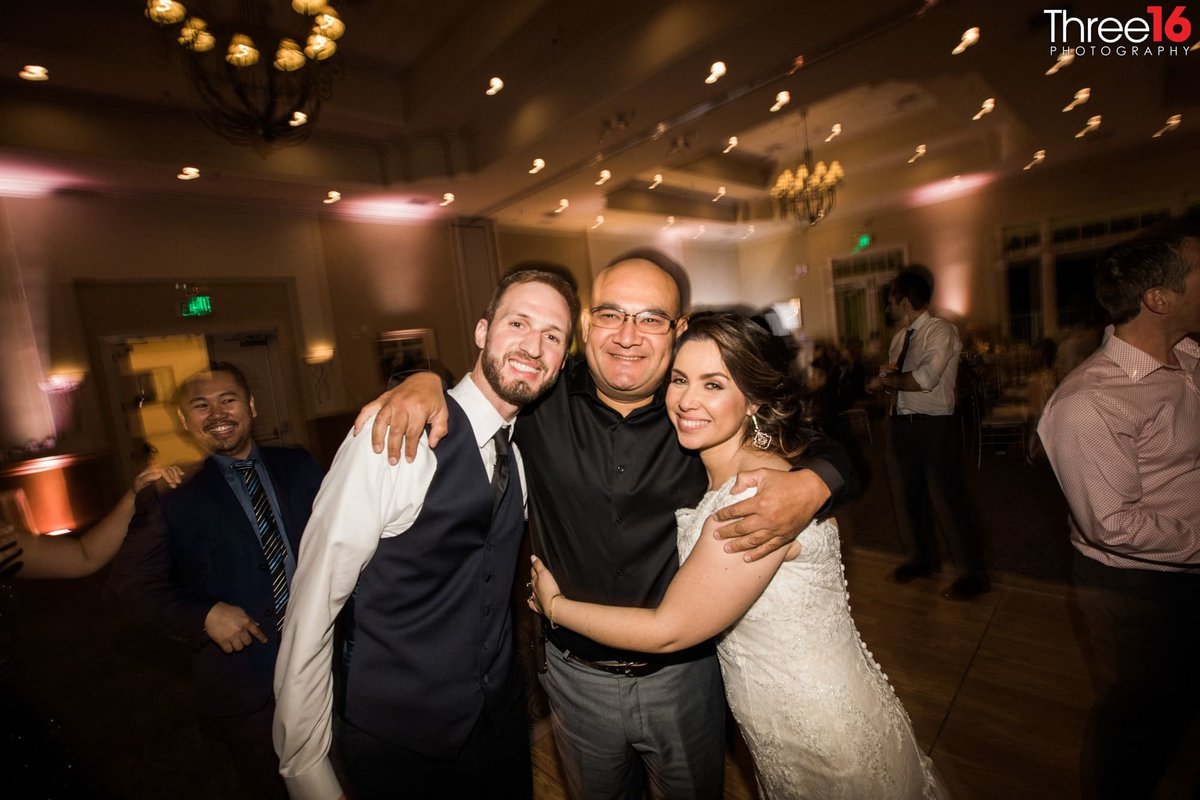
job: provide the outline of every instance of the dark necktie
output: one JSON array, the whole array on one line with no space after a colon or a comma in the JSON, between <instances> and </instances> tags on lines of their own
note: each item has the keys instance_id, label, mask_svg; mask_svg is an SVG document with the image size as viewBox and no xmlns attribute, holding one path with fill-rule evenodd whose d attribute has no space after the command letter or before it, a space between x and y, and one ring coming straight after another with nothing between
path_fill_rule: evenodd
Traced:
<instances>
[{"instance_id":1,"label":"dark necktie","mask_svg":"<svg viewBox=\"0 0 1200 800\"><path fill-rule=\"evenodd\" d=\"M507 487L509 479L509 463L510 459L509 434L509 426L502 426L492 438L495 448L495 464L491 482L493 498L492 511L494 517Z\"/></svg>"},{"instance_id":2,"label":"dark necktie","mask_svg":"<svg viewBox=\"0 0 1200 800\"><path fill-rule=\"evenodd\" d=\"M911 328L906 328L903 345L896 363L896 369L895 373L898 377L904 370L904 365L915 329ZM893 416L898 413L898 400L899 390L897 389L893 398L892 411Z\"/></svg>"},{"instance_id":3,"label":"dark necktie","mask_svg":"<svg viewBox=\"0 0 1200 800\"><path fill-rule=\"evenodd\" d=\"M278 629L282 630L284 616L289 595L285 565L286 548L265 490L255 468L253 459L233 463L233 467L242 479L250 499L257 525L257 532L271 579L276 622Z\"/></svg>"}]
</instances>

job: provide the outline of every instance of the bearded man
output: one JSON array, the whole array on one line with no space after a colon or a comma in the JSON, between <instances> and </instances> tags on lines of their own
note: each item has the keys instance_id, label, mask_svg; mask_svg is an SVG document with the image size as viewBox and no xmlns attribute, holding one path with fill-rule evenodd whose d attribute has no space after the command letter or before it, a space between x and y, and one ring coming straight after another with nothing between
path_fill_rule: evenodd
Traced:
<instances>
[{"instance_id":1,"label":"bearded man","mask_svg":"<svg viewBox=\"0 0 1200 800\"><path fill-rule=\"evenodd\" d=\"M356 798L489 796L498 785L507 797L533 796L528 729L520 677L514 665L510 597L525 519L526 483L518 449L509 441L518 410L552 386L565 361L579 304L574 290L560 275L536 270L518 270L502 279L474 333L481 351L472 370L445 395L453 430L433 451L422 433L415 460L390 466L387 456L374 453L369 437L346 437L317 498L301 551L275 676L277 703L274 737L284 779L293 798L333 800L344 794ZM341 625L335 642L334 623L341 611Z\"/></svg>"}]
</instances>

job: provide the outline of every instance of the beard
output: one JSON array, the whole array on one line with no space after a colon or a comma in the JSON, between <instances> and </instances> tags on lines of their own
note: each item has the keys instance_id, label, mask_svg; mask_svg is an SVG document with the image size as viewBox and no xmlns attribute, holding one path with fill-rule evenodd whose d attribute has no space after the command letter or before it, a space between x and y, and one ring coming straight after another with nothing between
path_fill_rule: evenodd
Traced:
<instances>
[{"instance_id":1,"label":"beard","mask_svg":"<svg viewBox=\"0 0 1200 800\"><path fill-rule=\"evenodd\" d=\"M542 381L536 385L517 379L506 382L501 373L502 368L510 353L498 357L491 353L489 348L484 351L482 361L483 374L491 388L502 400L516 406L522 406L537 398L546 387L545 372L542 373ZM511 354L536 363L544 370L546 366L542 360L531 356L523 351L512 351Z\"/></svg>"}]
</instances>

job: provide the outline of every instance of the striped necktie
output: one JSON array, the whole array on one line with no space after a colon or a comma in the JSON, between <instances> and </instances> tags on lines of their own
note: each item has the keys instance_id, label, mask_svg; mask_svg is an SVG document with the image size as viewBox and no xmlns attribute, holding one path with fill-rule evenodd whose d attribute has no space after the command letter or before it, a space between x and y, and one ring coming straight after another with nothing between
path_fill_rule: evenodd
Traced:
<instances>
[{"instance_id":1,"label":"striped necktie","mask_svg":"<svg viewBox=\"0 0 1200 800\"><path fill-rule=\"evenodd\" d=\"M286 548L265 490L257 473L253 458L233 463L233 467L242 479L252 505L257 526L257 532L271 578L276 624L281 632L289 593L285 565Z\"/></svg>"}]
</instances>

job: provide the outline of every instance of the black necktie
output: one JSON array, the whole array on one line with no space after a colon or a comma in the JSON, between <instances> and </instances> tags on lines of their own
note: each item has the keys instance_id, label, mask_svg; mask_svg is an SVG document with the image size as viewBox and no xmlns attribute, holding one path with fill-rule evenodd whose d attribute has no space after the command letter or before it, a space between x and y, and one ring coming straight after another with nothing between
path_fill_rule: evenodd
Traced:
<instances>
[{"instance_id":1,"label":"black necktie","mask_svg":"<svg viewBox=\"0 0 1200 800\"><path fill-rule=\"evenodd\" d=\"M493 498L492 507L493 516L495 515L508 484L510 455L509 440L509 426L502 426L492 438L495 448L495 464L491 482Z\"/></svg>"},{"instance_id":2,"label":"black necktie","mask_svg":"<svg viewBox=\"0 0 1200 800\"><path fill-rule=\"evenodd\" d=\"M896 370L894 374L898 376L903 372L904 365L915 329L911 328L906 328L903 345L896 363ZM898 413L897 405L898 401L899 389L897 389L893 399L892 410L892 414Z\"/></svg>"},{"instance_id":3,"label":"black necktie","mask_svg":"<svg viewBox=\"0 0 1200 800\"><path fill-rule=\"evenodd\" d=\"M257 531L271 579L276 622L278 629L282 630L284 616L289 595L285 565L286 551L282 536L264 488L255 468L253 459L233 463L233 467L240 476L245 486L252 505L257 525Z\"/></svg>"}]
</instances>

